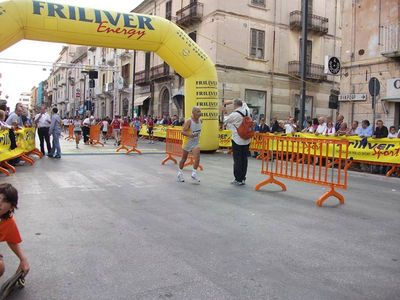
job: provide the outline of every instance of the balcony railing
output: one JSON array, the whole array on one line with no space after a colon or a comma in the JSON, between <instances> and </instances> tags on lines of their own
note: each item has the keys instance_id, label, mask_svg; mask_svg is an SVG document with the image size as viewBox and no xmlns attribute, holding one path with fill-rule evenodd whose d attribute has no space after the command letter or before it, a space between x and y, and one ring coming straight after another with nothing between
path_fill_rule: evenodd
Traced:
<instances>
[{"instance_id":1,"label":"balcony railing","mask_svg":"<svg viewBox=\"0 0 400 300\"><path fill-rule=\"evenodd\" d=\"M383 56L396 58L395 57L399 58L400 56L400 24L391 24L393 25L382 26L381 29L381 40L382 38L381 47L381 53Z\"/></svg>"},{"instance_id":2,"label":"balcony railing","mask_svg":"<svg viewBox=\"0 0 400 300\"><path fill-rule=\"evenodd\" d=\"M176 12L176 24L183 26L188 26L201 21L201 20L203 16L203 4L198 2L193 2L180 10Z\"/></svg>"},{"instance_id":3,"label":"balcony railing","mask_svg":"<svg viewBox=\"0 0 400 300\"><path fill-rule=\"evenodd\" d=\"M114 92L114 85L111 81L110 83L107 83L103 85L102 89L103 93L107 93L110 94Z\"/></svg>"},{"instance_id":4,"label":"balcony railing","mask_svg":"<svg viewBox=\"0 0 400 300\"><path fill-rule=\"evenodd\" d=\"M313 64L307 64L306 69L306 78L312 80L321 81L326 80L326 74L324 74L324 67L323 65ZM300 77L300 61L289 61L288 66L288 71L289 75L296 76Z\"/></svg>"},{"instance_id":5,"label":"balcony railing","mask_svg":"<svg viewBox=\"0 0 400 300\"><path fill-rule=\"evenodd\" d=\"M130 88L130 81L128 77L123 77L123 88L126 89Z\"/></svg>"},{"instance_id":6,"label":"balcony railing","mask_svg":"<svg viewBox=\"0 0 400 300\"><path fill-rule=\"evenodd\" d=\"M323 35L327 33L328 33L328 23L329 19L328 18L312 14L308 16L308 30ZM297 10L292 12L291 11L289 20L290 24L290 29L297 30L301 30L302 26L301 21L301 15L302 15L301 11Z\"/></svg>"},{"instance_id":7,"label":"balcony railing","mask_svg":"<svg viewBox=\"0 0 400 300\"><path fill-rule=\"evenodd\" d=\"M149 72L146 72L146 70L145 70L135 73L135 84L138 85L148 85L149 83Z\"/></svg>"},{"instance_id":8,"label":"balcony railing","mask_svg":"<svg viewBox=\"0 0 400 300\"><path fill-rule=\"evenodd\" d=\"M170 69L169 65L165 64L161 64L151 68L151 75L150 79L153 80L157 81L160 80L167 78L168 78L173 75L170 73Z\"/></svg>"}]
</instances>

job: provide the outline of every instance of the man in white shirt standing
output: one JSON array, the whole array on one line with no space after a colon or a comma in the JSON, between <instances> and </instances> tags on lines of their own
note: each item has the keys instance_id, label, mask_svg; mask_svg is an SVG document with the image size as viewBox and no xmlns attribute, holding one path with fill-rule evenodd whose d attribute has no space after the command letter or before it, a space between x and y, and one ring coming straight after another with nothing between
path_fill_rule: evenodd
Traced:
<instances>
[{"instance_id":1,"label":"man in white shirt standing","mask_svg":"<svg viewBox=\"0 0 400 300\"><path fill-rule=\"evenodd\" d=\"M41 106L41 108L40 113L35 116L34 121L35 125L37 128L39 138L40 142L40 148L43 155L45 155L44 146L44 141L46 141L46 144L48 153L52 152L51 151L51 148L49 132L49 128L51 123L51 119L46 110L45 106Z\"/></svg>"},{"instance_id":2,"label":"man in white shirt standing","mask_svg":"<svg viewBox=\"0 0 400 300\"><path fill-rule=\"evenodd\" d=\"M235 179L230 183L236 185L244 185L245 183L247 171L248 161L249 146L251 139L246 140L241 138L238 133L237 129L241 124L244 117L241 115L250 116L250 112L247 104L238 99L233 100L234 110L229 116L227 116L224 123L226 124L228 129L232 130L232 146L234 165L234 175Z\"/></svg>"}]
</instances>

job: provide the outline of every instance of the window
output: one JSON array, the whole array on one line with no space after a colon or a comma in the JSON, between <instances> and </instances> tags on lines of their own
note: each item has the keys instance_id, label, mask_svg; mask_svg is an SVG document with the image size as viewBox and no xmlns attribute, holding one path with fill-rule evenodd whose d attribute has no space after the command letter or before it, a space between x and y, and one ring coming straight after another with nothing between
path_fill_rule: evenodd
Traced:
<instances>
[{"instance_id":1,"label":"window","mask_svg":"<svg viewBox=\"0 0 400 300\"><path fill-rule=\"evenodd\" d=\"M129 75L130 71L130 64L125 64L127 65L123 65L121 69L121 74L124 79L129 79L130 75L129 77L130 73Z\"/></svg>"},{"instance_id":2,"label":"window","mask_svg":"<svg viewBox=\"0 0 400 300\"><path fill-rule=\"evenodd\" d=\"M167 20L171 20L172 18L172 1L168 1L167 3L166 1L166 18Z\"/></svg>"},{"instance_id":3,"label":"window","mask_svg":"<svg viewBox=\"0 0 400 300\"><path fill-rule=\"evenodd\" d=\"M245 101L250 109L250 112L252 116L253 120L258 122L260 117L265 117L265 113L266 93L265 91L254 90L246 89L245 92Z\"/></svg>"},{"instance_id":4,"label":"window","mask_svg":"<svg viewBox=\"0 0 400 300\"><path fill-rule=\"evenodd\" d=\"M258 30L254 29L251 29L250 46L250 56L253 57L260 59L264 59L265 41L265 31Z\"/></svg>"},{"instance_id":5,"label":"window","mask_svg":"<svg viewBox=\"0 0 400 300\"><path fill-rule=\"evenodd\" d=\"M305 120L310 119L313 117L313 112L312 108L313 104L313 97L311 96L306 96L305 105ZM294 115L297 120L301 119L300 118L300 95L296 94L295 97L295 103L296 103Z\"/></svg>"},{"instance_id":6,"label":"window","mask_svg":"<svg viewBox=\"0 0 400 300\"><path fill-rule=\"evenodd\" d=\"M195 31L192 32L187 35L195 42L196 42L197 34L197 32Z\"/></svg>"},{"instance_id":7,"label":"window","mask_svg":"<svg viewBox=\"0 0 400 300\"><path fill-rule=\"evenodd\" d=\"M253 5L266 7L265 6L265 0L251 0L251 4Z\"/></svg>"},{"instance_id":8,"label":"window","mask_svg":"<svg viewBox=\"0 0 400 300\"><path fill-rule=\"evenodd\" d=\"M308 40L307 43L307 54L306 58L307 68L308 66L308 69L312 62L312 41ZM302 43L302 39L300 39L299 52L299 61L303 60L302 59L301 48Z\"/></svg>"}]
</instances>

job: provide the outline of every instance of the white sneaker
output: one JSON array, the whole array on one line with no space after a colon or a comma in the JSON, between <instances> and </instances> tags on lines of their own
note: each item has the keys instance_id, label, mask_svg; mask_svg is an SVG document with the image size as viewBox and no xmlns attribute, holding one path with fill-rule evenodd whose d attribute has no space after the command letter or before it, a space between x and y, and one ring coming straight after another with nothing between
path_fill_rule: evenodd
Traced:
<instances>
[{"instance_id":1,"label":"white sneaker","mask_svg":"<svg viewBox=\"0 0 400 300\"><path fill-rule=\"evenodd\" d=\"M191 177L194 182L199 183L200 183L200 179L198 178L197 173L192 172L192 173Z\"/></svg>"},{"instance_id":2,"label":"white sneaker","mask_svg":"<svg viewBox=\"0 0 400 300\"><path fill-rule=\"evenodd\" d=\"M184 182L185 181L183 175L183 173L179 172L178 171L177 177L177 181L180 182Z\"/></svg>"}]
</instances>

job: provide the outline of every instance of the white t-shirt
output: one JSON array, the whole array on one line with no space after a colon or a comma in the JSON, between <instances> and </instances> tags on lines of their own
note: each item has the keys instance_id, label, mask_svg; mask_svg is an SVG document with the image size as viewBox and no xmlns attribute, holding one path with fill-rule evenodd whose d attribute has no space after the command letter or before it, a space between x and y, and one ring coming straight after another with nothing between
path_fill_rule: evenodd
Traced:
<instances>
[{"instance_id":1,"label":"white t-shirt","mask_svg":"<svg viewBox=\"0 0 400 300\"><path fill-rule=\"evenodd\" d=\"M317 129L316 129L315 133L319 134L323 134L325 133L327 128L325 123L321 125L318 125Z\"/></svg>"},{"instance_id":2,"label":"white t-shirt","mask_svg":"<svg viewBox=\"0 0 400 300\"><path fill-rule=\"evenodd\" d=\"M90 118L85 118L83 122L83 125L86 126L90 126L91 124Z\"/></svg>"},{"instance_id":3,"label":"white t-shirt","mask_svg":"<svg viewBox=\"0 0 400 300\"><path fill-rule=\"evenodd\" d=\"M45 127L49 128L51 123L51 119L47 112L43 114L37 114L35 117L34 122L36 123L37 121L37 127L40 128Z\"/></svg>"},{"instance_id":4,"label":"white t-shirt","mask_svg":"<svg viewBox=\"0 0 400 300\"><path fill-rule=\"evenodd\" d=\"M109 125L107 121L105 120L103 121L102 122L102 126L103 124L102 130L103 132L107 132L108 130L108 125Z\"/></svg>"},{"instance_id":5,"label":"white t-shirt","mask_svg":"<svg viewBox=\"0 0 400 300\"><path fill-rule=\"evenodd\" d=\"M289 124L285 124L284 126L285 128L285 132L286 134L290 134L294 132L295 132L295 130L293 126L294 125Z\"/></svg>"},{"instance_id":6,"label":"white t-shirt","mask_svg":"<svg viewBox=\"0 0 400 300\"><path fill-rule=\"evenodd\" d=\"M387 137L390 138L397 138L399 133L400 133L400 129L398 133L391 134L393 133L389 132Z\"/></svg>"}]
</instances>

